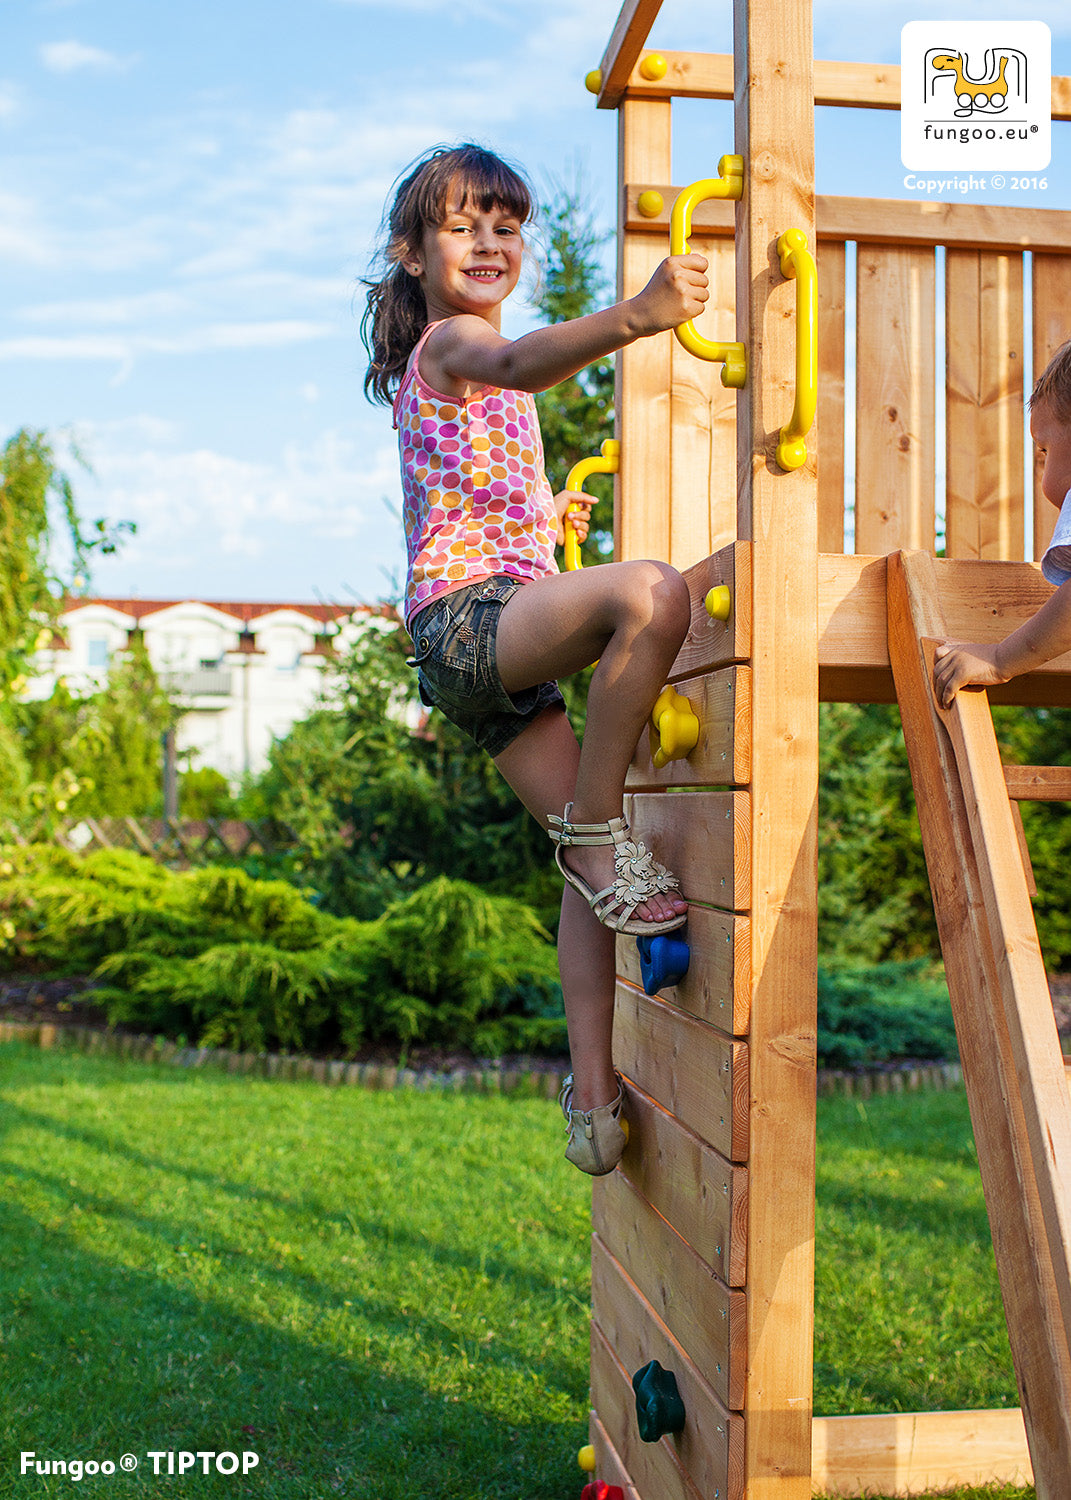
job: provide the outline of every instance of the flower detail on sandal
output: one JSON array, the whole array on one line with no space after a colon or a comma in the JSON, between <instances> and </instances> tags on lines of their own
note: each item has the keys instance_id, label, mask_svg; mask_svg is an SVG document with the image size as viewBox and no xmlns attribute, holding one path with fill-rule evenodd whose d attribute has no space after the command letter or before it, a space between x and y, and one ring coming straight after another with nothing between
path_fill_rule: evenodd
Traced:
<instances>
[{"instance_id":1,"label":"flower detail on sandal","mask_svg":"<svg viewBox=\"0 0 1071 1500\"><path fill-rule=\"evenodd\" d=\"M548 815L548 832L556 847L555 860L564 878L585 898L600 922L614 931L637 936L652 936L674 930L686 924L686 913L662 921L633 918L632 913L652 895L668 893L679 888L679 881L651 855L644 844L629 837L630 829L623 816L598 824L575 824L570 821L571 803L566 805L563 816ZM564 861L562 849L571 846L614 846L615 878L613 884L597 892Z\"/></svg>"}]
</instances>

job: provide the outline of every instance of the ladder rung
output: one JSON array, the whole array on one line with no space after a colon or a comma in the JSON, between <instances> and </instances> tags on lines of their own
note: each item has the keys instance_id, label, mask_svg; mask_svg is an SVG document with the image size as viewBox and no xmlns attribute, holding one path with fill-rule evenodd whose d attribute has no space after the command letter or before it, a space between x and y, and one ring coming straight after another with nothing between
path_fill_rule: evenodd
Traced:
<instances>
[{"instance_id":1,"label":"ladder rung","mask_svg":"<svg viewBox=\"0 0 1071 1500\"><path fill-rule=\"evenodd\" d=\"M1011 800L1071 801L1071 767L1052 766L1004 765L1004 775Z\"/></svg>"}]
</instances>

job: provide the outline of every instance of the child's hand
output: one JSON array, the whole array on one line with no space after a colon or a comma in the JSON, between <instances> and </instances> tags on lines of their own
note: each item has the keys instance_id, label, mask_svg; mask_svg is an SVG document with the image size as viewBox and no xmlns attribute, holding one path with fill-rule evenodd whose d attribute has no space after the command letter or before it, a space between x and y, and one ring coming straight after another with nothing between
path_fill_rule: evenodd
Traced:
<instances>
[{"instance_id":1,"label":"child's hand","mask_svg":"<svg viewBox=\"0 0 1071 1500\"><path fill-rule=\"evenodd\" d=\"M631 302L640 335L648 335L674 328L697 317L709 298L706 270L708 265L707 258L697 253L669 257L661 263L645 288Z\"/></svg>"},{"instance_id":2,"label":"child's hand","mask_svg":"<svg viewBox=\"0 0 1071 1500\"><path fill-rule=\"evenodd\" d=\"M569 525L575 530L579 544L583 543L588 536L591 508L595 502L594 498L581 492L565 490L555 495L554 502L557 519L556 544L563 547L565 540L565 517L568 506L575 503L582 507L569 517Z\"/></svg>"},{"instance_id":3,"label":"child's hand","mask_svg":"<svg viewBox=\"0 0 1071 1500\"><path fill-rule=\"evenodd\" d=\"M937 646L935 653L934 684L939 703L946 709L950 707L958 689L966 685L990 687L998 685L1010 679L997 666L998 646L973 643L947 643Z\"/></svg>"}]
</instances>

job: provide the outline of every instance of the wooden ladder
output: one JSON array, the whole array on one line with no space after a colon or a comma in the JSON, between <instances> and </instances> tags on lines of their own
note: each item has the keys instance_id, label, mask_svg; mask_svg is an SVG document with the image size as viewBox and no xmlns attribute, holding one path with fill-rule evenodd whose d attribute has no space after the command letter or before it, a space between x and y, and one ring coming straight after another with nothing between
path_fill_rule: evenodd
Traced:
<instances>
[{"instance_id":1,"label":"wooden ladder","mask_svg":"<svg viewBox=\"0 0 1071 1500\"><path fill-rule=\"evenodd\" d=\"M1071 1105L1012 805L984 689L961 690L948 712L938 707L932 685L934 645L947 635L932 556L923 552L899 552L888 557L888 642L951 999L1013 1357L1038 1495L1043 1500L1066 1500L1071 1482ZM1034 776L1011 777L1013 794L1026 791L1031 780L1052 791L1053 777L1037 767Z\"/></svg>"}]
</instances>

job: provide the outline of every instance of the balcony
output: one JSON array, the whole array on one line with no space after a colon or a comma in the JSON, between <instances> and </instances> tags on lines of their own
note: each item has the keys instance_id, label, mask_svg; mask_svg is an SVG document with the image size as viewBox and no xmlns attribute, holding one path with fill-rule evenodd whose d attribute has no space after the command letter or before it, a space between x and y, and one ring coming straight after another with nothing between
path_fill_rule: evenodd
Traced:
<instances>
[{"instance_id":1,"label":"balcony","mask_svg":"<svg viewBox=\"0 0 1071 1500\"><path fill-rule=\"evenodd\" d=\"M213 698L230 698L232 691L232 674L230 669L216 668L187 671L160 672L160 684L171 696L182 699Z\"/></svg>"}]
</instances>

